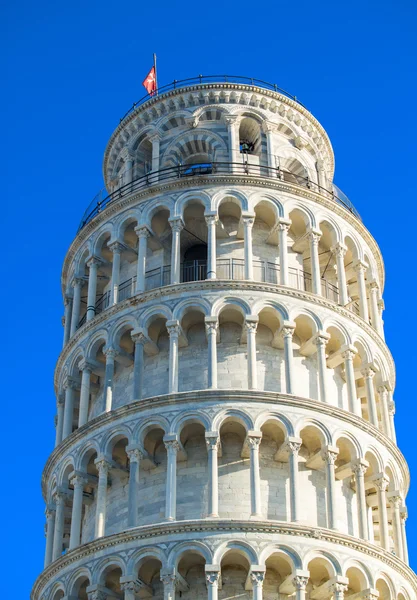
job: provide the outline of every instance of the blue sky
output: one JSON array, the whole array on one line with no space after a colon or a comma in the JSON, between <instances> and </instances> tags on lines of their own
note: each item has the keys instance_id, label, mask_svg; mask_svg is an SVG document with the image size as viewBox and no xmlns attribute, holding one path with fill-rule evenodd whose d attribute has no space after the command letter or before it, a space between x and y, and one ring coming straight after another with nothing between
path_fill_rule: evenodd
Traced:
<instances>
[{"instance_id":1,"label":"blue sky","mask_svg":"<svg viewBox=\"0 0 417 600\"><path fill-rule=\"evenodd\" d=\"M7 214L2 226L4 291L1 298L8 336L3 345L3 391L5 446L2 501L5 520L3 552L9 560L7 571L16 595L25 599L43 563L43 503L40 491L41 470L53 446L55 404L52 375L62 342L60 280L62 261L86 206L102 186L101 165L106 141L129 106L143 95L141 83L151 65L153 52L158 53L159 84L197 75L221 73L247 75L273 82L297 96L322 123L332 140L336 156L336 183L350 197L382 249L387 273L385 326L387 341L397 363L396 418L399 445L408 460L414 478L407 502L410 514L408 525L411 564L417 568L417 536L411 534L417 523L417 455L415 451L415 344L409 300L416 292L414 223L416 174L415 74L417 5L411 1L380 1L257 3L244 0L199 5L194 2L124 2L92 1L52 2L4 2L0 11L0 45L4 78L0 104L5 139L1 147L3 171L2 205Z\"/></svg>"}]
</instances>

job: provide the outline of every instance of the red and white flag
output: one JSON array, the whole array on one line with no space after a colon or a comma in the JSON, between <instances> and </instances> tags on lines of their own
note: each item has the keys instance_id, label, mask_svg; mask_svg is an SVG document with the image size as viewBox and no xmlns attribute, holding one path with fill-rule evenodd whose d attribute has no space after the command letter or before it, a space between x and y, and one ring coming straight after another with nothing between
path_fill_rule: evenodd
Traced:
<instances>
[{"instance_id":1,"label":"red and white flag","mask_svg":"<svg viewBox=\"0 0 417 600\"><path fill-rule=\"evenodd\" d=\"M154 95L157 89L156 78L156 71L155 66L152 66L152 67L148 74L143 82L143 86L145 87L149 95Z\"/></svg>"}]
</instances>

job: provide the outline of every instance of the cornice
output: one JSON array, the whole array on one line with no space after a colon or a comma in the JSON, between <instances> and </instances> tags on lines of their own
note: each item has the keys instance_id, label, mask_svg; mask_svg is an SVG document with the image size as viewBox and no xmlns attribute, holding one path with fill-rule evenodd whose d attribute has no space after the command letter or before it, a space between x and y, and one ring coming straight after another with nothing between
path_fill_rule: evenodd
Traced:
<instances>
[{"instance_id":1,"label":"cornice","mask_svg":"<svg viewBox=\"0 0 417 600\"><path fill-rule=\"evenodd\" d=\"M385 357L390 371L390 377L393 387L395 387L395 365L391 354L385 342L369 324L349 310L321 296L315 294L276 284L241 280L228 280L213 279L201 281L168 285L137 294L105 310L84 325L72 336L59 355L54 374L54 381L55 393L58 394L58 388L59 374L69 354L78 344L80 340L98 326L104 323L127 308L144 306L149 301L166 299L173 294L193 291L197 292L219 290L243 292L242 291L275 293L279 296L296 298L330 310L346 318L361 327L377 345Z\"/></svg>"},{"instance_id":2,"label":"cornice","mask_svg":"<svg viewBox=\"0 0 417 600\"><path fill-rule=\"evenodd\" d=\"M198 92L202 90L227 90L259 94L286 105L305 117L317 130L322 137L330 159L331 172L334 173L334 152L328 135L324 128L311 112L299 103L277 92L260 87L242 84L237 84L225 82L213 83L207 84L197 84L172 90L151 98L147 101L139 106L129 115L122 120L112 134L107 144L104 155L103 162L103 172L106 177L106 165L113 145L118 135L122 132L142 113L146 113L148 110L157 109L158 104L163 104L175 97L192 92ZM228 106L227 102L221 106ZM242 107L249 106L242 103ZM233 107L237 105L232 104Z\"/></svg>"},{"instance_id":3,"label":"cornice","mask_svg":"<svg viewBox=\"0 0 417 600\"><path fill-rule=\"evenodd\" d=\"M233 391L235 390L202 390L176 393L148 398L130 403L110 412L101 414L71 434L57 446L49 457L43 471L41 484L44 500L47 496L47 483L57 463L63 460L72 448L85 438L91 437L104 426L112 424L127 416L135 416L148 409L179 408L181 404L185 404L189 402L205 404L214 402L241 402L259 404L269 403L274 406L288 406L310 410L315 413L333 417L368 434L389 450L399 466L401 471L406 493L408 492L410 477L407 462L399 449L391 439L369 422L345 410L307 398L280 393L250 390Z\"/></svg>"},{"instance_id":4,"label":"cornice","mask_svg":"<svg viewBox=\"0 0 417 600\"><path fill-rule=\"evenodd\" d=\"M80 231L71 244L65 258L61 278L62 293L65 294L67 273L77 251L93 232L119 212L148 199L152 199L158 195L184 189L195 188L201 189L208 185L212 190L216 185L220 187L229 186L247 186L267 189L310 200L332 211L347 222L362 236L374 255L377 265L379 279L383 290L385 278L383 259L378 244L363 224L351 213L336 202L319 193L304 187L277 179L227 174L223 175L199 176L197 186L195 179L191 180L186 178L177 179L164 183L157 183L112 203L101 212Z\"/></svg>"},{"instance_id":5,"label":"cornice","mask_svg":"<svg viewBox=\"0 0 417 600\"><path fill-rule=\"evenodd\" d=\"M230 520L218 519L220 520L198 520L192 521L166 522L149 526L142 526L96 540L76 548L54 562L42 572L34 584L31 594L31 600L38 600L41 593L50 580L75 563L98 555L103 556L108 549L114 554L118 546L123 544L156 538L162 536L172 536L197 533L205 533L213 535L226 533L243 534L254 533L258 535L279 535L317 540L318 544L328 542L359 552L369 557L379 560L400 574L411 586L417 594L417 579L411 568L393 554L381 548L366 541L332 530L282 522Z\"/></svg>"}]
</instances>

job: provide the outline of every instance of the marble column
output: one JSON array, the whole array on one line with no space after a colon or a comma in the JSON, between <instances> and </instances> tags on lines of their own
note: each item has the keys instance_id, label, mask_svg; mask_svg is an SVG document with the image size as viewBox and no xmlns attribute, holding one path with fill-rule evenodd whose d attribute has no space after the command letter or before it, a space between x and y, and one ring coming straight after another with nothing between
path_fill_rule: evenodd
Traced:
<instances>
[{"instance_id":1,"label":"marble column","mask_svg":"<svg viewBox=\"0 0 417 600\"><path fill-rule=\"evenodd\" d=\"M379 519L380 537L380 544L384 549L389 550L389 533L388 526L387 503L387 499L386 492L388 488L389 482L388 478L383 475L374 481L377 489L378 506Z\"/></svg>"},{"instance_id":2,"label":"marble column","mask_svg":"<svg viewBox=\"0 0 417 600\"><path fill-rule=\"evenodd\" d=\"M207 565L206 566L205 574L206 578L206 582L208 593L208 600L218 600L218 588L220 577L220 570L208 570Z\"/></svg>"},{"instance_id":3,"label":"marble column","mask_svg":"<svg viewBox=\"0 0 417 600\"><path fill-rule=\"evenodd\" d=\"M163 596L163 600L175 600L175 591L176 577L175 572L167 569L161 571L160 578L163 584L164 589Z\"/></svg>"},{"instance_id":4,"label":"marble column","mask_svg":"<svg viewBox=\"0 0 417 600\"><path fill-rule=\"evenodd\" d=\"M246 280L253 280L254 277L253 272L253 254L252 231L255 220L255 215L247 215L242 217L244 228L244 272Z\"/></svg>"},{"instance_id":5,"label":"marble column","mask_svg":"<svg viewBox=\"0 0 417 600\"><path fill-rule=\"evenodd\" d=\"M345 269L344 260L347 250L346 246L340 243L338 243L330 249L331 250L336 260L336 269L338 282L339 302L344 307L349 301Z\"/></svg>"},{"instance_id":6,"label":"marble column","mask_svg":"<svg viewBox=\"0 0 417 600\"><path fill-rule=\"evenodd\" d=\"M217 339L218 321L217 317L205 317L205 325L208 344L208 389L217 389Z\"/></svg>"},{"instance_id":7,"label":"marble column","mask_svg":"<svg viewBox=\"0 0 417 600\"><path fill-rule=\"evenodd\" d=\"M298 471L298 454L301 447L301 441L294 438L287 440L286 444L289 454L289 468L290 490L290 494L291 522L299 522L299 491L298 478L299 480Z\"/></svg>"},{"instance_id":8,"label":"marble column","mask_svg":"<svg viewBox=\"0 0 417 600\"><path fill-rule=\"evenodd\" d=\"M145 334L142 332L132 332L131 337L134 344L134 357L133 390L133 401L142 399L143 395L144 362L144 346L147 340Z\"/></svg>"},{"instance_id":9,"label":"marble column","mask_svg":"<svg viewBox=\"0 0 417 600\"><path fill-rule=\"evenodd\" d=\"M261 500L260 479L259 456L259 452L262 436L262 432L249 431L246 441L250 450L250 477L251 499L251 517L261 517Z\"/></svg>"},{"instance_id":10,"label":"marble column","mask_svg":"<svg viewBox=\"0 0 417 600\"><path fill-rule=\"evenodd\" d=\"M264 121L262 125L263 133L264 131L267 141L267 150L268 172L268 176L273 177L276 171L275 166L274 144L274 136L276 129L276 124L268 121Z\"/></svg>"},{"instance_id":11,"label":"marble column","mask_svg":"<svg viewBox=\"0 0 417 600\"><path fill-rule=\"evenodd\" d=\"M56 510L55 523L53 545L53 561L57 560L61 556L63 548L64 521L65 503L65 497L62 491L57 491L54 497L55 504Z\"/></svg>"},{"instance_id":12,"label":"marble column","mask_svg":"<svg viewBox=\"0 0 417 600\"><path fill-rule=\"evenodd\" d=\"M376 427L378 427L378 418L373 379L375 375L375 369L371 366L367 366L360 371L364 378L366 394L368 409L369 419L372 424Z\"/></svg>"},{"instance_id":13,"label":"marble column","mask_svg":"<svg viewBox=\"0 0 417 600\"><path fill-rule=\"evenodd\" d=\"M70 333L70 338L74 335L78 327L80 319L81 293L82 287L84 283L84 279L80 277L77 277L73 279L72 285L74 289L73 295L72 308L71 322Z\"/></svg>"},{"instance_id":14,"label":"marble column","mask_svg":"<svg viewBox=\"0 0 417 600\"><path fill-rule=\"evenodd\" d=\"M208 232L207 262L207 279L216 279L216 225L218 220L218 216L212 214L210 215L205 215Z\"/></svg>"},{"instance_id":15,"label":"marble column","mask_svg":"<svg viewBox=\"0 0 417 600\"><path fill-rule=\"evenodd\" d=\"M314 339L314 343L317 349L317 367L319 383L319 398L322 403L327 403L327 375L326 352L326 347L330 337L327 333L322 332L318 332Z\"/></svg>"},{"instance_id":16,"label":"marble column","mask_svg":"<svg viewBox=\"0 0 417 600\"><path fill-rule=\"evenodd\" d=\"M44 564L44 569L52 562L53 558L54 528L55 530L55 506L50 506L45 510L46 520L46 542Z\"/></svg>"},{"instance_id":17,"label":"marble column","mask_svg":"<svg viewBox=\"0 0 417 600\"><path fill-rule=\"evenodd\" d=\"M357 351L354 347L349 347L341 353L344 360L346 380L348 400L349 410L354 414L361 416L361 410L360 403L357 397L356 388L356 383L354 370L353 363L353 359Z\"/></svg>"},{"instance_id":18,"label":"marble column","mask_svg":"<svg viewBox=\"0 0 417 600\"><path fill-rule=\"evenodd\" d=\"M240 159L239 128L238 130L240 119L237 115L228 115L224 117L224 119L227 125L229 141L229 159L232 164L232 171L238 171Z\"/></svg>"},{"instance_id":19,"label":"marble column","mask_svg":"<svg viewBox=\"0 0 417 600\"><path fill-rule=\"evenodd\" d=\"M104 457L99 457L94 461L98 471L98 484L96 492L96 508L95 531L95 539L105 536L106 521L107 499L108 474L110 467L109 463Z\"/></svg>"},{"instance_id":20,"label":"marble column","mask_svg":"<svg viewBox=\"0 0 417 600\"><path fill-rule=\"evenodd\" d=\"M403 506L400 511L401 523L402 544L403 550L403 559L406 564L409 564L408 546L407 542L406 529L406 520L408 516L407 507Z\"/></svg>"},{"instance_id":21,"label":"marble column","mask_svg":"<svg viewBox=\"0 0 417 600\"><path fill-rule=\"evenodd\" d=\"M127 184L132 183L133 177L133 156L131 156L128 152L124 157L125 164L124 175L124 183Z\"/></svg>"},{"instance_id":22,"label":"marble column","mask_svg":"<svg viewBox=\"0 0 417 600\"><path fill-rule=\"evenodd\" d=\"M136 289L136 293L143 293L146 289L146 267L147 245L147 240L150 235L150 233L147 227L142 225L143 226L137 226L135 229L138 239L138 253L137 270Z\"/></svg>"},{"instance_id":23,"label":"marble column","mask_svg":"<svg viewBox=\"0 0 417 600\"><path fill-rule=\"evenodd\" d=\"M76 474L71 480L74 488L71 522L70 537L69 549L71 550L79 546L81 542L81 530L84 486L88 482L81 476Z\"/></svg>"},{"instance_id":24,"label":"marble column","mask_svg":"<svg viewBox=\"0 0 417 600\"><path fill-rule=\"evenodd\" d=\"M333 594L333 600L344 600L344 595L347 590L348 592L348 585L343 583L338 582L334 582L331 587L331 590Z\"/></svg>"},{"instance_id":25,"label":"marble column","mask_svg":"<svg viewBox=\"0 0 417 600\"><path fill-rule=\"evenodd\" d=\"M293 373L293 348L292 344L293 336L295 329L295 324L288 322L284 322L280 332L283 339L284 347L284 365L285 371L286 393L289 394L294 394Z\"/></svg>"},{"instance_id":26,"label":"marble column","mask_svg":"<svg viewBox=\"0 0 417 600\"><path fill-rule=\"evenodd\" d=\"M64 439L69 436L72 432L73 428L73 423L74 401L75 391L77 387L77 383L73 380L71 378L67 378L66 382L64 383L65 393L64 417L63 422L63 429L62 438Z\"/></svg>"},{"instance_id":27,"label":"marble column","mask_svg":"<svg viewBox=\"0 0 417 600\"><path fill-rule=\"evenodd\" d=\"M394 418L395 412L395 403L392 399L392 396L390 392L389 394L388 407L388 411L390 423L391 433L391 437L392 441L396 444L396 434Z\"/></svg>"},{"instance_id":28,"label":"marble column","mask_svg":"<svg viewBox=\"0 0 417 600\"><path fill-rule=\"evenodd\" d=\"M388 394L387 383L379 386L377 390L379 395L379 400L383 419L383 423L384 431L387 436L391 438L391 431L389 415L388 410Z\"/></svg>"},{"instance_id":29,"label":"marble column","mask_svg":"<svg viewBox=\"0 0 417 600\"><path fill-rule=\"evenodd\" d=\"M98 268L101 263L101 260L95 257L93 257L88 260L87 265L89 268L88 287L87 306L86 321L88 322L94 318L95 314L95 310L97 289L97 280Z\"/></svg>"},{"instance_id":30,"label":"marble column","mask_svg":"<svg viewBox=\"0 0 417 600\"><path fill-rule=\"evenodd\" d=\"M166 485L166 499L165 516L167 521L172 521L176 520L176 481L177 459L177 454L179 450L179 444L176 438L169 436L164 436L164 442L167 453L167 462Z\"/></svg>"},{"instance_id":31,"label":"marble column","mask_svg":"<svg viewBox=\"0 0 417 600\"><path fill-rule=\"evenodd\" d=\"M180 251L180 234L184 226L184 225L180 217L169 219L172 231L172 238L171 261L171 284L176 284L180 282L180 258L181 260Z\"/></svg>"},{"instance_id":32,"label":"marble column","mask_svg":"<svg viewBox=\"0 0 417 600\"><path fill-rule=\"evenodd\" d=\"M249 314L246 318L245 324L247 332L247 351L248 385L248 389L257 389L257 376L256 353L256 333L258 321L259 320L257 316L251 316Z\"/></svg>"},{"instance_id":33,"label":"marble column","mask_svg":"<svg viewBox=\"0 0 417 600\"><path fill-rule=\"evenodd\" d=\"M369 465L364 461L359 460L352 465L352 471L355 476L356 489L357 503L358 523L359 537L365 540L369 539L367 516L367 506L365 492L365 488L364 475Z\"/></svg>"},{"instance_id":34,"label":"marble column","mask_svg":"<svg viewBox=\"0 0 417 600\"><path fill-rule=\"evenodd\" d=\"M64 305L65 309L64 316L64 333L63 346L65 346L69 340L70 336L71 326L72 300L73 300L72 296L66 294L64 300Z\"/></svg>"},{"instance_id":35,"label":"marble column","mask_svg":"<svg viewBox=\"0 0 417 600\"><path fill-rule=\"evenodd\" d=\"M209 479L208 488L208 517L218 517L218 450L220 442L219 436L217 432L206 432L205 436L208 454L208 475Z\"/></svg>"},{"instance_id":36,"label":"marble column","mask_svg":"<svg viewBox=\"0 0 417 600\"><path fill-rule=\"evenodd\" d=\"M312 285L312 290L314 294L320 295L322 294L321 285L321 280L319 260L319 255L318 248L320 239L322 234L320 230L309 229L308 234L310 249L311 267Z\"/></svg>"},{"instance_id":37,"label":"marble column","mask_svg":"<svg viewBox=\"0 0 417 600\"><path fill-rule=\"evenodd\" d=\"M124 248L123 244L117 241L108 244L108 247L111 251L113 255L112 270L111 280L110 299L110 305L114 305L118 303L119 289L120 277L120 273L121 255Z\"/></svg>"},{"instance_id":38,"label":"marble column","mask_svg":"<svg viewBox=\"0 0 417 600\"><path fill-rule=\"evenodd\" d=\"M327 526L331 529L337 529L336 491L335 486L335 463L339 451L337 447L325 447L322 452L322 456L325 463L326 483L327 516Z\"/></svg>"},{"instance_id":39,"label":"marble column","mask_svg":"<svg viewBox=\"0 0 417 600\"><path fill-rule=\"evenodd\" d=\"M78 423L78 427L81 427L87 423L88 419L89 404L90 400L90 395L91 375L93 368L91 364L87 360L83 360L79 366L82 372L80 392L79 417Z\"/></svg>"},{"instance_id":40,"label":"marble column","mask_svg":"<svg viewBox=\"0 0 417 600\"><path fill-rule=\"evenodd\" d=\"M104 388L104 412L109 412L112 410L113 390L113 383L115 367L115 357L118 355L115 349L110 347L106 347L103 351L106 357L105 375Z\"/></svg>"},{"instance_id":41,"label":"marble column","mask_svg":"<svg viewBox=\"0 0 417 600\"><path fill-rule=\"evenodd\" d=\"M55 447L56 447L62 442L63 436L64 409L65 401L64 402L65 395L60 394L58 398L57 407L57 424L56 428Z\"/></svg>"},{"instance_id":42,"label":"marble column","mask_svg":"<svg viewBox=\"0 0 417 600\"><path fill-rule=\"evenodd\" d=\"M396 555L402 560L404 560L402 541L402 533L400 512L400 508L402 504L402 500L398 492L395 491L388 494L388 500L391 506L392 512L392 522L393 534L395 550Z\"/></svg>"},{"instance_id":43,"label":"marble column","mask_svg":"<svg viewBox=\"0 0 417 600\"><path fill-rule=\"evenodd\" d=\"M280 272L280 284L288 287L289 281L288 258L288 232L291 225L291 221L286 219L280 218L278 224L278 236L279 250Z\"/></svg>"},{"instance_id":44,"label":"marble column","mask_svg":"<svg viewBox=\"0 0 417 600\"><path fill-rule=\"evenodd\" d=\"M250 574L250 578L252 583L253 593L253 600L262 600L263 596L263 584L265 576L265 570L251 570Z\"/></svg>"},{"instance_id":45,"label":"marble column","mask_svg":"<svg viewBox=\"0 0 417 600\"><path fill-rule=\"evenodd\" d=\"M180 326L178 320L166 321L166 326L169 336L170 345L169 350L169 378L168 393L174 393L178 392L178 376L179 372L178 355L179 340Z\"/></svg>"},{"instance_id":46,"label":"marble column","mask_svg":"<svg viewBox=\"0 0 417 600\"><path fill-rule=\"evenodd\" d=\"M367 264L359 260L355 262L353 267L357 275L358 290L359 296L359 309L360 315L368 324L369 320L368 306L366 289L365 278L366 269L369 268Z\"/></svg>"},{"instance_id":47,"label":"marble column","mask_svg":"<svg viewBox=\"0 0 417 600\"><path fill-rule=\"evenodd\" d=\"M305 600L306 596L306 588L308 584L309 580L309 577L303 576L298 576L296 575L293 580L293 582L295 589L296 597L295 595L295 600Z\"/></svg>"},{"instance_id":48,"label":"marble column","mask_svg":"<svg viewBox=\"0 0 417 600\"><path fill-rule=\"evenodd\" d=\"M134 527L138 526L138 511L139 489L140 462L143 457L143 453L141 449L137 447L128 447L126 449L129 459L130 469L129 473L128 496L128 527Z\"/></svg>"},{"instance_id":49,"label":"marble column","mask_svg":"<svg viewBox=\"0 0 417 600\"><path fill-rule=\"evenodd\" d=\"M152 177L152 181L158 181L158 173L160 169L160 137L159 133L155 133L149 137L150 142L151 140L152 146L152 171L155 175Z\"/></svg>"},{"instance_id":50,"label":"marble column","mask_svg":"<svg viewBox=\"0 0 417 600\"><path fill-rule=\"evenodd\" d=\"M381 324L378 306L379 294L379 288L378 284L375 280L370 282L369 286L370 294L370 305L371 319L371 323L375 330L381 335Z\"/></svg>"}]
</instances>

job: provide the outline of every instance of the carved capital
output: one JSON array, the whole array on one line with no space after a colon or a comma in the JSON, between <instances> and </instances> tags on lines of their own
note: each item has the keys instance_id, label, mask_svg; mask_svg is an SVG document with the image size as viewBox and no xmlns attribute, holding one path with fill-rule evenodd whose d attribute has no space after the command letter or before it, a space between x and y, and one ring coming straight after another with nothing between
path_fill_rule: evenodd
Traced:
<instances>
[{"instance_id":1,"label":"carved capital","mask_svg":"<svg viewBox=\"0 0 417 600\"><path fill-rule=\"evenodd\" d=\"M253 570L250 574L250 578L253 586L256 587L262 587L263 585L264 580L265 576L265 572L263 571L257 571Z\"/></svg>"},{"instance_id":2,"label":"carved capital","mask_svg":"<svg viewBox=\"0 0 417 600\"><path fill-rule=\"evenodd\" d=\"M352 472L357 476L364 476L369 466L369 464L365 461L364 461L359 460L353 463L352 464Z\"/></svg>"},{"instance_id":3,"label":"carved capital","mask_svg":"<svg viewBox=\"0 0 417 600\"><path fill-rule=\"evenodd\" d=\"M126 450L130 463L134 462L139 463L141 459L142 460L144 455L142 449L135 447L137 448L131 448L127 447Z\"/></svg>"},{"instance_id":4,"label":"carved capital","mask_svg":"<svg viewBox=\"0 0 417 600\"><path fill-rule=\"evenodd\" d=\"M114 360L116 357L118 353L114 348L110 347L105 347L103 350L104 355L106 356L106 360L111 359L109 360Z\"/></svg>"},{"instance_id":5,"label":"carved capital","mask_svg":"<svg viewBox=\"0 0 417 600\"><path fill-rule=\"evenodd\" d=\"M178 321L174 320L170 321L166 321L166 328L170 337L173 336L179 336L180 332L180 325Z\"/></svg>"},{"instance_id":6,"label":"carved capital","mask_svg":"<svg viewBox=\"0 0 417 600\"><path fill-rule=\"evenodd\" d=\"M207 584L211 586L218 585L219 580L220 576L220 572L218 571L206 571L206 578Z\"/></svg>"},{"instance_id":7,"label":"carved capital","mask_svg":"<svg viewBox=\"0 0 417 600\"><path fill-rule=\"evenodd\" d=\"M147 238L151 235L146 225L137 225L134 230L137 235L138 238Z\"/></svg>"},{"instance_id":8,"label":"carved capital","mask_svg":"<svg viewBox=\"0 0 417 600\"><path fill-rule=\"evenodd\" d=\"M94 462L97 469L99 473L99 476L107 476L110 469L110 465L106 458L102 457L98 457Z\"/></svg>"},{"instance_id":9,"label":"carved capital","mask_svg":"<svg viewBox=\"0 0 417 600\"><path fill-rule=\"evenodd\" d=\"M107 246L112 253L115 254L123 252L123 251L125 248L125 247L122 243L118 241L115 241L111 243L107 245Z\"/></svg>"},{"instance_id":10,"label":"carved capital","mask_svg":"<svg viewBox=\"0 0 417 600\"><path fill-rule=\"evenodd\" d=\"M88 483L87 479L80 474L76 473L70 480L74 488L80 487L82 488Z\"/></svg>"},{"instance_id":11,"label":"carved capital","mask_svg":"<svg viewBox=\"0 0 417 600\"><path fill-rule=\"evenodd\" d=\"M382 475L382 476L376 479L375 480L375 484L378 489L383 492L386 492L387 488L388 490L389 482L389 478L388 478L384 475Z\"/></svg>"},{"instance_id":12,"label":"carved capital","mask_svg":"<svg viewBox=\"0 0 417 600\"><path fill-rule=\"evenodd\" d=\"M206 317L205 320L205 327L207 335L212 334L216 334L218 329L218 321L217 317Z\"/></svg>"},{"instance_id":13,"label":"carved capital","mask_svg":"<svg viewBox=\"0 0 417 600\"><path fill-rule=\"evenodd\" d=\"M181 218L177 217L178 218L171 218L168 220L170 224L172 231L172 232L176 232L179 233L184 228L184 224Z\"/></svg>"},{"instance_id":14,"label":"carved capital","mask_svg":"<svg viewBox=\"0 0 417 600\"><path fill-rule=\"evenodd\" d=\"M376 372L375 368L373 366L369 365L367 365L367 366L361 369L361 373L365 379L367 378L371 379L375 376Z\"/></svg>"},{"instance_id":15,"label":"carved capital","mask_svg":"<svg viewBox=\"0 0 417 600\"><path fill-rule=\"evenodd\" d=\"M218 450L220 443L220 438L218 434L214 433L210 434L206 433L205 436L206 445L208 449L214 451L214 450Z\"/></svg>"},{"instance_id":16,"label":"carved capital","mask_svg":"<svg viewBox=\"0 0 417 600\"><path fill-rule=\"evenodd\" d=\"M87 260L86 264L89 268L91 271L91 268L98 268L102 263L103 262L102 259L96 256L92 256Z\"/></svg>"},{"instance_id":17,"label":"carved capital","mask_svg":"<svg viewBox=\"0 0 417 600\"><path fill-rule=\"evenodd\" d=\"M248 319L248 317L245 321L245 325L247 330L248 335L251 334L255 334L257 330L258 322L258 320L252 319Z\"/></svg>"},{"instance_id":18,"label":"carved capital","mask_svg":"<svg viewBox=\"0 0 417 600\"><path fill-rule=\"evenodd\" d=\"M293 580L294 587L295 587L297 591L305 591L309 581L309 577L296 575Z\"/></svg>"},{"instance_id":19,"label":"carved capital","mask_svg":"<svg viewBox=\"0 0 417 600\"><path fill-rule=\"evenodd\" d=\"M210 226L214 226L218 221L218 216L216 215L210 214L212 215L205 215L205 220L208 227Z\"/></svg>"},{"instance_id":20,"label":"carved capital","mask_svg":"<svg viewBox=\"0 0 417 600\"><path fill-rule=\"evenodd\" d=\"M180 450L180 446L178 441L176 440L164 440L164 444L166 449L168 453L172 453L176 454Z\"/></svg>"},{"instance_id":21,"label":"carved capital","mask_svg":"<svg viewBox=\"0 0 417 600\"><path fill-rule=\"evenodd\" d=\"M346 255L347 249L347 248L344 244L338 243L331 248L331 252L336 256L342 257L342 258Z\"/></svg>"},{"instance_id":22,"label":"carved capital","mask_svg":"<svg viewBox=\"0 0 417 600\"><path fill-rule=\"evenodd\" d=\"M337 459L338 454L339 452L337 448L327 447L322 449L321 454L322 457L325 462L330 465L334 465Z\"/></svg>"}]
</instances>

